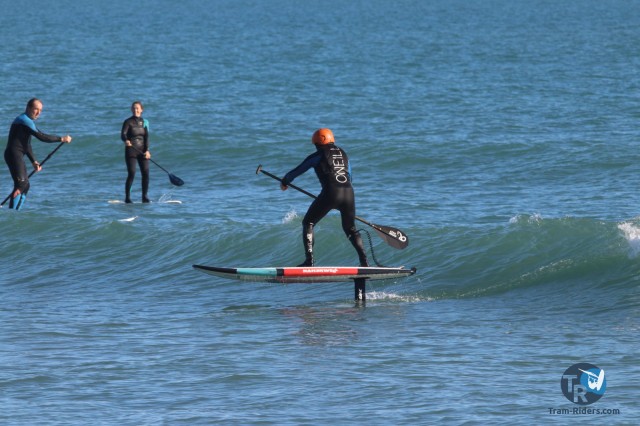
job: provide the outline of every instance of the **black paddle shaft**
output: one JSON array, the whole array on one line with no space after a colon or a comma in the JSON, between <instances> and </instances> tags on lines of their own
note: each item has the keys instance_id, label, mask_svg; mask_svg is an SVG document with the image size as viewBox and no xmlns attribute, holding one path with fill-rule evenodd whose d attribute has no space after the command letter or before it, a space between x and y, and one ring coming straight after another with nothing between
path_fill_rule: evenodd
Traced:
<instances>
[{"instance_id":1,"label":"black paddle shaft","mask_svg":"<svg viewBox=\"0 0 640 426\"><path fill-rule=\"evenodd\" d=\"M399 229L387 226L373 224L357 216L356 215L355 219L371 227L391 246L397 249L403 249L407 247L409 243L408 236L401 231ZM255 174L262 173L282 183L282 178L275 175L262 169L262 165L259 165ZM301 188L289 183L287 186L291 187L315 199L317 196Z\"/></svg>"},{"instance_id":2,"label":"black paddle shaft","mask_svg":"<svg viewBox=\"0 0 640 426\"><path fill-rule=\"evenodd\" d=\"M281 182L282 184L282 179L264 170L263 170L261 165L259 165L256 171L256 175L260 172L270 177ZM317 196L305 190L290 183L287 186L291 187L315 199Z\"/></svg>"},{"instance_id":3,"label":"black paddle shaft","mask_svg":"<svg viewBox=\"0 0 640 426\"><path fill-rule=\"evenodd\" d=\"M165 172L166 172L169 178L171 183L176 186L180 186L184 185L184 181L178 177L174 175L167 170L152 159L150 157L149 160L150 161ZM142 152L132 145L131 144L131 148L132 148L136 151L141 154L143 154Z\"/></svg>"}]
</instances>

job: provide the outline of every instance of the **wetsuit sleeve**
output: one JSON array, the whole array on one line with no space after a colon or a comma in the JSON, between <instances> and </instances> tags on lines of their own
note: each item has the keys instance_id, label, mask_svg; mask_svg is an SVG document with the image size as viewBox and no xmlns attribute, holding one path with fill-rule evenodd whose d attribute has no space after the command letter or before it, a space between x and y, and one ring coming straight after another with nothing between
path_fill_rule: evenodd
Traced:
<instances>
[{"instance_id":1,"label":"wetsuit sleeve","mask_svg":"<svg viewBox=\"0 0 640 426\"><path fill-rule=\"evenodd\" d=\"M50 143L55 142L59 142L63 139L59 136L45 134L36 129L34 132L31 127L27 126L30 134L34 136L38 139L43 142ZM27 143L27 148L25 153L28 157L32 163L36 161L35 157L33 153L32 147L30 143Z\"/></svg>"},{"instance_id":2,"label":"wetsuit sleeve","mask_svg":"<svg viewBox=\"0 0 640 426\"><path fill-rule=\"evenodd\" d=\"M33 137L34 136L41 141L46 143L61 142L63 137L55 135L50 135L43 133L38 130L37 131L32 133Z\"/></svg>"},{"instance_id":3,"label":"wetsuit sleeve","mask_svg":"<svg viewBox=\"0 0 640 426\"><path fill-rule=\"evenodd\" d=\"M36 162L32 149L30 142L28 145L27 143L27 148L25 153L31 162L32 163Z\"/></svg>"},{"instance_id":4,"label":"wetsuit sleeve","mask_svg":"<svg viewBox=\"0 0 640 426\"><path fill-rule=\"evenodd\" d=\"M310 155L301 163L295 168L286 174L282 180L282 182L285 186L292 182L294 179L307 171L311 168L319 164L322 155L319 151Z\"/></svg>"},{"instance_id":5,"label":"wetsuit sleeve","mask_svg":"<svg viewBox=\"0 0 640 426\"><path fill-rule=\"evenodd\" d=\"M128 119L123 122L123 123L121 131L121 140L124 142L126 142L129 129L129 119Z\"/></svg>"},{"instance_id":6,"label":"wetsuit sleeve","mask_svg":"<svg viewBox=\"0 0 640 426\"><path fill-rule=\"evenodd\" d=\"M42 132L36 127L34 121L26 116L26 114L23 114L14 121L14 124L23 125L27 130L30 135L34 136L41 141L46 143L59 142L62 140L62 137L55 135L49 135Z\"/></svg>"},{"instance_id":7,"label":"wetsuit sleeve","mask_svg":"<svg viewBox=\"0 0 640 426\"><path fill-rule=\"evenodd\" d=\"M48 135L43 133L39 131L34 131L29 127L29 133L37 138L42 141L48 143L57 142L61 141L61 137L52 135ZM25 153L29 159L32 163L36 161L35 157L33 153L32 147L30 143L27 143L26 149Z\"/></svg>"},{"instance_id":8,"label":"wetsuit sleeve","mask_svg":"<svg viewBox=\"0 0 640 426\"><path fill-rule=\"evenodd\" d=\"M144 152L147 152L149 148L149 124L148 120L144 119L143 124L144 122L144 131L145 129L144 136Z\"/></svg>"}]
</instances>

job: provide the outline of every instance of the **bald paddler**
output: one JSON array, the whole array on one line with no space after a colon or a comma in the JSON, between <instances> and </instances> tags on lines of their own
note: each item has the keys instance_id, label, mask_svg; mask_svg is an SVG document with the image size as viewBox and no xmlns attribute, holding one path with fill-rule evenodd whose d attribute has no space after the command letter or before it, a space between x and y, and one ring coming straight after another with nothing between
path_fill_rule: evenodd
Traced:
<instances>
[{"instance_id":1,"label":"bald paddler","mask_svg":"<svg viewBox=\"0 0 640 426\"><path fill-rule=\"evenodd\" d=\"M10 197L10 207L19 210L24 204L30 185L24 157L26 155L30 160L35 171L37 172L41 170L40 164L36 159L31 146L31 137L34 136L41 141L48 143L59 142L70 143L72 139L70 135L62 136L49 135L42 132L36 127L35 122L41 114L43 107L42 103L38 98L33 98L28 101L25 112L17 117L13 122L10 128L7 145L4 153L4 157L12 177L14 183L14 187Z\"/></svg>"}]
</instances>

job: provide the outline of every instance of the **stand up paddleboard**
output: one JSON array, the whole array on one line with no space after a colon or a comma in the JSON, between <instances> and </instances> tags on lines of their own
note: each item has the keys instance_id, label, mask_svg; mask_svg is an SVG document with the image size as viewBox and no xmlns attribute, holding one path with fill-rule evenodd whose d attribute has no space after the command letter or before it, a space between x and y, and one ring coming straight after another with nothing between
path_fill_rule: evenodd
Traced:
<instances>
[{"instance_id":1,"label":"stand up paddleboard","mask_svg":"<svg viewBox=\"0 0 640 426\"><path fill-rule=\"evenodd\" d=\"M245 281L279 283L312 283L335 282L344 282L355 281L356 300L365 300L365 286L366 280L387 280L407 277L415 274L416 268L407 269L403 267L359 267L325 266L303 267L278 267L256 268L230 268L199 265L193 265L193 268L208 274L224 278Z\"/></svg>"},{"instance_id":2,"label":"stand up paddleboard","mask_svg":"<svg viewBox=\"0 0 640 426\"><path fill-rule=\"evenodd\" d=\"M148 203L135 202L129 203L128 204L149 204L153 203L162 204L182 204L182 201L178 200L162 200L158 201L152 201ZM109 205L110 204L127 204L122 200L108 200Z\"/></svg>"}]
</instances>

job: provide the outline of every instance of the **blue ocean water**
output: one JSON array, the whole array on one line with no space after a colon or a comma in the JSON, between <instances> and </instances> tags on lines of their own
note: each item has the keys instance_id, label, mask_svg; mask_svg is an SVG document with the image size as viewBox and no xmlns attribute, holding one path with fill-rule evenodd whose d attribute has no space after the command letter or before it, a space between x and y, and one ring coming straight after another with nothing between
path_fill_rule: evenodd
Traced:
<instances>
[{"instance_id":1,"label":"blue ocean water","mask_svg":"<svg viewBox=\"0 0 640 426\"><path fill-rule=\"evenodd\" d=\"M331 1L121 1L38 0L25 4L0 0L0 118L6 129L32 96L41 97L45 108L37 123L44 132L73 136L32 179L28 201L22 212L0 209L0 422L8 425L403 424L565 424L571 422L636 424L638 416L638 332L640 324L640 225L638 185L640 1L411 0ZM201 274L190 267L195 263L229 267L294 265L303 258L299 224L311 199L293 190L281 192L276 181L255 172L258 165L280 177L313 151L309 136L317 127L330 127L353 163L358 215L372 222L397 227L411 237L407 250L393 250L372 232L372 248L380 264L415 266L418 274L402 280L368 284L367 304L354 304L352 284L283 285L233 282ZM187 184L174 188L163 170L152 165L150 205L112 203L123 199L125 170L119 132L132 101L140 99L150 122L152 158ZM588 361L607 371L607 393L591 407L605 414L551 414L577 407L562 394L560 381L568 366ZM317 226L316 254L320 265L356 264L357 258L340 230L339 216L331 214ZM294 182L314 194L320 189L311 172ZM40 161L56 147L33 140ZM0 189L9 194L13 185L6 169L0 176Z\"/></svg>"}]
</instances>

